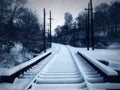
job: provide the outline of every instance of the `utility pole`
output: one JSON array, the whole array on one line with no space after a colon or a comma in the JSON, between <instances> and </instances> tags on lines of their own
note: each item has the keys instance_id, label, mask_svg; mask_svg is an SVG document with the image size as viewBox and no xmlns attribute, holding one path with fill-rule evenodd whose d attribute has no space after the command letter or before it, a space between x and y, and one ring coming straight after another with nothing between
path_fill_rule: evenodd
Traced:
<instances>
[{"instance_id":1,"label":"utility pole","mask_svg":"<svg viewBox=\"0 0 120 90\"><path fill-rule=\"evenodd\" d=\"M52 46L51 39L51 10L50 13L50 48Z\"/></svg>"},{"instance_id":2,"label":"utility pole","mask_svg":"<svg viewBox=\"0 0 120 90\"><path fill-rule=\"evenodd\" d=\"M50 48L52 45L51 34L51 19L52 21L51 14L51 10L50 12Z\"/></svg>"},{"instance_id":3,"label":"utility pole","mask_svg":"<svg viewBox=\"0 0 120 90\"><path fill-rule=\"evenodd\" d=\"M118 9L119 5L119 1L117 0L115 1L116 5L116 12L115 10L116 14L116 18L115 21L116 19L115 30L114 32L117 37L118 33L117 35L118 26L118 19L119 21L118 15L119 11L118 13L119 7Z\"/></svg>"},{"instance_id":4,"label":"utility pole","mask_svg":"<svg viewBox=\"0 0 120 90\"><path fill-rule=\"evenodd\" d=\"M50 47L52 47L52 40L51 36L52 32L51 29L52 31L52 20L53 20L51 11L50 10L50 14L48 19L50 20Z\"/></svg>"},{"instance_id":5,"label":"utility pole","mask_svg":"<svg viewBox=\"0 0 120 90\"><path fill-rule=\"evenodd\" d=\"M84 9L87 10L88 10L88 15L87 22L88 20L87 31L87 49L88 51L90 46L91 46L93 51L94 49L94 36L93 23L93 9L92 0L90 0L90 3L88 3L88 9Z\"/></svg>"},{"instance_id":6,"label":"utility pole","mask_svg":"<svg viewBox=\"0 0 120 90\"><path fill-rule=\"evenodd\" d=\"M44 36L44 52L46 52L46 37L45 36L46 30L45 26L46 28L46 16L45 7L43 11L44 17L44 34L43 32Z\"/></svg>"},{"instance_id":7,"label":"utility pole","mask_svg":"<svg viewBox=\"0 0 120 90\"><path fill-rule=\"evenodd\" d=\"M87 35L87 50L89 50L90 46L90 3L88 3L88 8L84 10L87 10L88 11L88 15L86 16L87 22L87 29L86 27L87 31L86 29Z\"/></svg>"},{"instance_id":8,"label":"utility pole","mask_svg":"<svg viewBox=\"0 0 120 90\"><path fill-rule=\"evenodd\" d=\"M91 8L90 11L91 9L91 38L92 40L91 39L92 43L92 50L94 50L94 36L93 23L93 9L92 0L90 0L90 4Z\"/></svg>"},{"instance_id":9,"label":"utility pole","mask_svg":"<svg viewBox=\"0 0 120 90\"><path fill-rule=\"evenodd\" d=\"M93 23L93 9L92 0L90 0L90 3L88 3L88 9L84 9L87 10L88 10L88 26L87 30L88 28L87 33L87 50L89 50L89 47L92 46L92 50L94 50L94 36Z\"/></svg>"}]
</instances>

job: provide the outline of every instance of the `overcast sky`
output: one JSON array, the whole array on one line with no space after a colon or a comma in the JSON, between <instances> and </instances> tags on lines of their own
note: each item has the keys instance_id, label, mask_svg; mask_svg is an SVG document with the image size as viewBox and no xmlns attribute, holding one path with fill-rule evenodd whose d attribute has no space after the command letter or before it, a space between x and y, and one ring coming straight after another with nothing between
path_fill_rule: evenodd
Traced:
<instances>
[{"instance_id":1,"label":"overcast sky","mask_svg":"<svg viewBox=\"0 0 120 90\"><path fill-rule=\"evenodd\" d=\"M52 25L53 29L58 25L63 25L64 23L64 14L65 12L69 12L73 15L74 19L80 12L85 11L83 10L87 7L87 3L90 1L88 0L28 0L28 4L30 8L34 10L38 15L40 18L41 16L41 20L43 17L43 8L47 9L46 10L47 18L49 18L49 12L51 9L52 13L52 17L54 18L52 22ZM110 2L113 0L93 0L93 7L94 7L102 2Z\"/></svg>"}]
</instances>

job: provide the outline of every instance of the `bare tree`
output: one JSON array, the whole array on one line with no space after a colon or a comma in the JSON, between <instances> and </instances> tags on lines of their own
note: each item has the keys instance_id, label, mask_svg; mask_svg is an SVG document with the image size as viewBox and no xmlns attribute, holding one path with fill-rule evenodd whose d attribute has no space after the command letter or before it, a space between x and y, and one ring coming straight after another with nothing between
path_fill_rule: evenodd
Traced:
<instances>
[{"instance_id":1,"label":"bare tree","mask_svg":"<svg viewBox=\"0 0 120 90\"><path fill-rule=\"evenodd\" d=\"M73 19L73 17L71 13L67 12L64 14L65 23L66 27L67 25L70 30L72 25Z\"/></svg>"}]
</instances>

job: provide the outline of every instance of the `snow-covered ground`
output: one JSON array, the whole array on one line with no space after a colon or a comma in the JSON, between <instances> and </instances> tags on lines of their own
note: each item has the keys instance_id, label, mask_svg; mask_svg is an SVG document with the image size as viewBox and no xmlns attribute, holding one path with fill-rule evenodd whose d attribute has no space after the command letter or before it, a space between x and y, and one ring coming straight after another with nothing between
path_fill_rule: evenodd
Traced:
<instances>
[{"instance_id":1,"label":"snow-covered ground","mask_svg":"<svg viewBox=\"0 0 120 90\"><path fill-rule=\"evenodd\" d=\"M120 49L96 49L93 51L94 50L89 50L89 51L85 48L78 48L79 51L83 53L89 57L91 57L97 60L101 61L105 61L109 63L108 65L113 68L113 69L118 70L120 71Z\"/></svg>"},{"instance_id":2,"label":"snow-covered ground","mask_svg":"<svg viewBox=\"0 0 120 90\"><path fill-rule=\"evenodd\" d=\"M81 57L78 57L77 51L78 53L78 51L86 55L86 56L94 58L96 60L100 61L104 61L109 62L108 66L109 66L116 70L120 70L120 58L119 53L120 55L120 49L95 49L93 52L92 50L88 51L87 52L86 48L74 48L74 47L57 44L53 44L53 46L52 48L47 50L47 52L52 49L53 55L51 58L49 57L44 60L43 60L43 62L38 65L37 66L35 69L33 67L32 69L27 71L22 77L22 80L21 78L17 78L13 84L4 83L0 84L0 90L24 90L23 88L32 84L32 88L28 90L37 90L41 88L41 90L81 90L79 89L86 90L96 90L115 89L113 90L117 89L120 90L120 83L114 83L104 82L103 76L102 76L92 67ZM35 74L34 71L39 71L36 74L38 73L37 78L32 76L32 78L31 77L32 74ZM35 79L37 81L33 84L29 81L33 81L34 82ZM28 80L29 78L31 79L33 78L34 80ZM44 61L46 62L43 64ZM40 53L43 54L43 53L44 52ZM29 89L24 89L27 90Z\"/></svg>"},{"instance_id":3,"label":"snow-covered ground","mask_svg":"<svg viewBox=\"0 0 120 90\"><path fill-rule=\"evenodd\" d=\"M2 52L0 55L0 68L11 68L25 62L33 58L33 53L26 51L23 53L23 45L20 43L15 43L14 47L11 48L9 53L7 52Z\"/></svg>"},{"instance_id":4,"label":"snow-covered ground","mask_svg":"<svg viewBox=\"0 0 120 90\"><path fill-rule=\"evenodd\" d=\"M42 52L36 57L25 63L26 64L28 64L32 62L36 59L44 55L45 54L50 52L51 51L52 51L52 55L49 56L51 57L48 57L41 61L40 63L33 67L31 69L24 73L24 74L28 76L20 75L18 78L17 77L13 83L0 83L0 90L24 90L25 87L33 80L36 75L37 77L37 75L46 64L47 63L48 63L55 54L59 51L59 47L57 47L54 45L53 44L52 48L46 50L46 53ZM8 68L0 68L0 75L5 75L6 74L7 75L11 73L16 71L17 70L22 67L22 64L14 67ZM15 68L16 67L18 68ZM24 78L25 77L27 78Z\"/></svg>"},{"instance_id":5,"label":"snow-covered ground","mask_svg":"<svg viewBox=\"0 0 120 90\"><path fill-rule=\"evenodd\" d=\"M119 58L119 54L118 54L120 51L120 50L103 49L101 50L102 49L98 49L94 51L87 51L86 48L76 48L68 46L71 51L72 55L74 58L74 59L76 62L81 72L84 77L87 87L88 85L88 90L107 90L105 89L110 90L120 90L120 83L110 82L104 82L103 77L97 73L96 72L94 68L90 68L92 67L88 65L85 60L80 59L80 57L77 57L75 53L79 52L83 54L85 56L89 57L89 59L94 60L94 61L102 58L103 60L101 61L106 61L103 59L108 58L110 59L110 57L116 57L115 60L117 61L112 61L112 59L110 63L108 59L107 61L109 62L109 66L106 67L112 66L111 65L112 63L116 64L118 65L111 68L115 69L120 70L119 65L120 65ZM116 71L115 73L115 70L112 70L109 68L104 67L104 65L102 65L104 70L106 71L104 72L112 72L110 73L118 75ZM107 53L106 55L104 54ZM100 69L99 65L98 66ZM101 53L101 57L100 55ZM98 62L97 64L99 64Z\"/></svg>"}]
</instances>

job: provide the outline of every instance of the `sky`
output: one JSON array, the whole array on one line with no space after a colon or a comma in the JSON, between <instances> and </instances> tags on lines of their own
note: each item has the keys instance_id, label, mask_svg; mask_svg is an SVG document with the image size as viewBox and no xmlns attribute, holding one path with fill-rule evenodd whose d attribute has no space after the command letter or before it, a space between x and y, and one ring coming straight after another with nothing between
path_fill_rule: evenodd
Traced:
<instances>
[{"instance_id":1,"label":"sky","mask_svg":"<svg viewBox=\"0 0 120 90\"><path fill-rule=\"evenodd\" d=\"M66 12L70 12L73 16L73 18L77 17L79 13L83 12L85 8L86 8L89 1L90 0L28 0L28 5L38 16L42 21L43 17L43 8L47 9L46 10L46 18L49 18L49 12L51 9L52 13L52 19L53 17L52 23L53 34L52 32L53 35L55 33L54 30L58 25L63 25L64 23L64 13ZM99 4L103 2L110 2L113 0L93 0L93 7L94 7ZM49 23L49 21L50 20L46 19L46 22Z\"/></svg>"}]
</instances>

